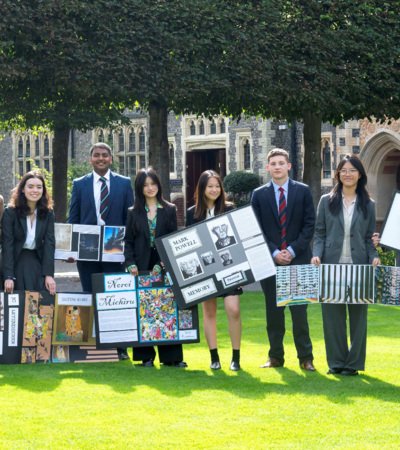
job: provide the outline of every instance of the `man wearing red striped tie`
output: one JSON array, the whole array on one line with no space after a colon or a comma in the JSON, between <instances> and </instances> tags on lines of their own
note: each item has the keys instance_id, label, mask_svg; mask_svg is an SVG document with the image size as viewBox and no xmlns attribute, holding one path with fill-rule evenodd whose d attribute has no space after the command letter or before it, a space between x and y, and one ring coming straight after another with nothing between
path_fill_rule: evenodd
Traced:
<instances>
[{"instance_id":1,"label":"man wearing red striped tie","mask_svg":"<svg viewBox=\"0 0 400 450\"><path fill-rule=\"evenodd\" d=\"M315 213L311 192L307 185L290 179L289 174L291 167L288 151L276 147L267 154L267 170L271 176L271 181L257 189L253 192L251 203L262 228L276 265L289 265L308 264L311 256L310 243L314 233ZM280 367L284 365L284 353L283 340L285 332L285 324L284 307L276 307L276 276L261 280L261 285L264 293L266 305L267 332L270 345L269 358L261 367L266 368ZM294 340L301 369L314 372L312 348L307 318L307 305L296 305L289 307L292 319Z\"/></svg>"}]
</instances>

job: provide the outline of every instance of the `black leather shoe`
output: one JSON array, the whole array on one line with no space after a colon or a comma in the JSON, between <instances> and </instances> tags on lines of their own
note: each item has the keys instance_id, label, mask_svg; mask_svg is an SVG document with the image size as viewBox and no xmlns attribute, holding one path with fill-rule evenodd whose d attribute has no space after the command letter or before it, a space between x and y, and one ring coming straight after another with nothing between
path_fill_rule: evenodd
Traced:
<instances>
[{"instance_id":1,"label":"black leather shoe","mask_svg":"<svg viewBox=\"0 0 400 450\"><path fill-rule=\"evenodd\" d=\"M148 360L146 360L142 361L142 363L138 365L140 366L145 367L154 367L154 363L152 359Z\"/></svg>"},{"instance_id":2,"label":"black leather shoe","mask_svg":"<svg viewBox=\"0 0 400 450\"><path fill-rule=\"evenodd\" d=\"M328 374L341 374L343 370L342 368L330 368L327 373Z\"/></svg>"},{"instance_id":3,"label":"black leather shoe","mask_svg":"<svg viewBox=\"0 0 400 450\"><path fill-rule=\"evenodd\" d=\"M266 363L260 366L260 368L274 368L281 367L283 366L283 362L275 358L269 358Z\"/></svg>"},{"instance_id":4,"label":"black leather shoe","mask_svg":"<svg viewBox=\"0 0 400 450\"><path fill-rule=\"evenodd\" d=\"M241 368L239 362L233 361L231 361L230 368L231 371L239 371Z\"/></svg>"},{"instance_id":5,"label":"black leather shoe","mask_svg":"<svg viewBox=\"0 0 400 450\"><path fill-rule=\"evenodd\" d=\"M163 363L164 366L168 366L180 368L184 368L188 367L187 363L183 361L180 361L176 362L171 362Z\"/></svg>"},{"instance_id":6,"label":"black leather shoe","mask_svg":"<svg viewBox=\"0 0 400 450\"><path fill-rule=\"evenodd\" d=\"M221 369L221 365L219 361L215 361L210 364L210 368L213 370L217 370Z\"/></svg>"},{"instance_id":7,"label":"black leather shoe","mask_svg":"<svg viewBox=\"0 0 400 450\"><path fill-rule=\"evenodd\" d=\"M304 370L314 372L312 371L316 371L316 370L314 366L312 361L311 360L307 360L300 363L300 368L302 368Z\"/></svg>"},{"instance_id":8,"label":"black leather shoe","mask_svg":"<svg viewBox=\"0 0 400 450\"><path fill-rule=\"evenodd\" d=\"M118 355L119 360L124 361L122 360L127 360L131 359L129 357L126 349L117 349Z\"/></svg>"},{"instance_id":9,"label":"black leather shoe","mask_svg":"<svg viewBox=\"0 0 400 450\"><path fill-rule=\"evenodd\" d=\"M341 375L346 376L356 376L358 375L358 371L353 369L344 369L341 371Z\"/></svg>"}]
</instances>

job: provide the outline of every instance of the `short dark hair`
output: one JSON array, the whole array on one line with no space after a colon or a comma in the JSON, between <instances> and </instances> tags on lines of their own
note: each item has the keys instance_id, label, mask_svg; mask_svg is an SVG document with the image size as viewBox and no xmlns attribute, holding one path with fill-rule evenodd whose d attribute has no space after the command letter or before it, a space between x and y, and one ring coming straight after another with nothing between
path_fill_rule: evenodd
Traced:
<instances>
[{"instance_id":1,"label":"short dark hair","mask_svg":"<svg viewBox=\"0 0 400 450\"><path fill-rule=\"evenodd\" d=\"M106 149L110 156L113 156L111 147L107 144L103 142L99 142L94 144L93 144L90 150L90 156L92 156L93 152L96 148L101 148Z\"/></svg>"}]
</instances>

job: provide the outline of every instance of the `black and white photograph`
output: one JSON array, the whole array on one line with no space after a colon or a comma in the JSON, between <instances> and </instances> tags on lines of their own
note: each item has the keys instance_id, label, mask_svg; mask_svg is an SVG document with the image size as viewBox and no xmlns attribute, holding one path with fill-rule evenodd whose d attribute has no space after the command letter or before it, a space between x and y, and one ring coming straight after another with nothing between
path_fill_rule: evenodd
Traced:
<instances>
[{"instance_id":1,"label":"black and white photograph","mask_svg":"<svg viewBox=\"0 0 400 450\"><path fill-rule=\"evenodd\" d=\"M192 253L183 257L178 259L177 262L182 276L184 280L186 280L197 276L203 274L203 270L197 254L196 253Z\"/></svg>"},{"instance_id":2,"label":"black and white photograph","mask_svg":"<svg viewBox=\"0 0 400 450\"><path fill-rule=\"evenodd\" d=\"M207 266L215 263L215 259L214 255L212 251L208 251L200 255L204 266Z\"/></svg>"},{"instance_id":3,"label":"black and white photograph","mask_svg":"<svg viewBox=\"0 0 400 450\"><path fill-rule=\"evenodd\" d=\"M229 218L225 217L221 220L213 220L212 223L208 224L208 228L214 242L215 248L219 250L229 247L236 244L237 242L228 219Z\"/></svg>"},{"instance_id":4,"label":"black and white photograph","mask_svg":"<svg viewBox=\"0 0 400 450\"><path fill-rule=\"evenodd\" d=\"M219 253L220 258L223 266L228 266L234 263L230 252L228 251L230 250L226 250Z\"/></svg>"}]
</instances>

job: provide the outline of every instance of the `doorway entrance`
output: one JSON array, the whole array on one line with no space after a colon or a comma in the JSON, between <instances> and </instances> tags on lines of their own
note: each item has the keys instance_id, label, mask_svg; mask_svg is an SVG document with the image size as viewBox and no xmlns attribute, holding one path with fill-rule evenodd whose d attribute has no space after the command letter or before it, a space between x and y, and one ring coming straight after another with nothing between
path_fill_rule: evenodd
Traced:
<instances>
[{"instance_id":1,"label":"doorway entrance","mask_svg":"<svg viewBox=\"0 0 400 450\"><path fill-rule=\"evenodd\" d=\"M222 180L226 175L226 149L211 149L210 150L186 152L186 209L194 204L194 194L198 179L201 173L206 170L213 170L220 174Z\"/></svg>"}]
</instances>

